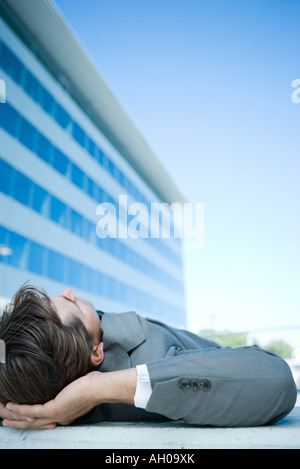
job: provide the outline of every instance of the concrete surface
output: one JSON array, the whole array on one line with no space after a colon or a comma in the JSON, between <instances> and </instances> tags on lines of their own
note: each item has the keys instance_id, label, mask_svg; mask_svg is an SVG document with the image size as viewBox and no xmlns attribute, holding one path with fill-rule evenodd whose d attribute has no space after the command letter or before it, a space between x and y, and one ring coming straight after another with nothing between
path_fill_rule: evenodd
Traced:
<instances>
[{"instance_id":1,"label":"concrete surface","mask_svg":"<svg viewBox=\"0 0 300 469\"><path fill-rule=\"evenodd\" d=\"M300 448L300 401L299 397L296 406L288 416L272 426L239 428L206 428L187 425L179 422L157 423L108 423L104 422L88 426L66 427L59 427L53 430L19 430L6 427L0 427L0 449L141 449L245 449L295 449Z\"/></svg>"}]
</instances>

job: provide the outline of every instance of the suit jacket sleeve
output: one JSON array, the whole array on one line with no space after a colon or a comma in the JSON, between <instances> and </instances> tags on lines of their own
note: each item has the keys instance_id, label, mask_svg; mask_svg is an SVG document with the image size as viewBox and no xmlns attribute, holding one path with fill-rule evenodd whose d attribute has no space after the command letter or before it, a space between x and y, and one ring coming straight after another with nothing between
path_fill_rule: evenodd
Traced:
<instances>
[{"instance_id":1,"label":"suit jacket sleeve","mask_svg":"<svg viewBox=\"0 0 300 469\"><path fill-rule=\"evenodd\" d=\"M177 355L147 363L152 389L152 394L146 407L147 411L161 414L173 420L181 419L191 424L219 426L253 426L271 423L281 418L291 411L295 403L296 397L296 388L288 365L280 357L256 347L243 347L234 349L228 348L221 349L213 348L201 350L181 350Z\"/></svg>"}]
</instances>

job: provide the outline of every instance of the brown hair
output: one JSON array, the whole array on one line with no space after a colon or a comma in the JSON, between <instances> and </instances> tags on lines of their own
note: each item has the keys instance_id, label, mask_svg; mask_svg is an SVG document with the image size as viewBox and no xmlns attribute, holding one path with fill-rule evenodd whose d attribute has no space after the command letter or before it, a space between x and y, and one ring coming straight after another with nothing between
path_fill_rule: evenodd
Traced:
<instances>
[{"instance_id":1,"label":"brown hair","mask_svg":"<svg viewBox=\"0 0 300 469\"><path fill-rule=\"evenodd\" d=\"M0 363L0 402L5 404L9 401L28 404L44 403L52 399L69 383L90 371L89 359L92 345L83 323L78 318L68 325L63 324L52 305L49 297L41 288L32 286L22 286L15 295L10 305L7 306L0 320L0 338L4 341L6 349L5 363Z\"/></svg>"}]
</instances>

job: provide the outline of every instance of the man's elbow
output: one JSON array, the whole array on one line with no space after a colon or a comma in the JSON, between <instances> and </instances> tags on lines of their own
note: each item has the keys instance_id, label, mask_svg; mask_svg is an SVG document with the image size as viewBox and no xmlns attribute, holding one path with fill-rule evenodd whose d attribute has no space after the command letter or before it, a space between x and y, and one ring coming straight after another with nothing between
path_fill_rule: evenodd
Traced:
<instances>
[{"instance_id":1,"label":"man's elbow","mask_svg":"<svg viewBox=\"0 0 300 469\"><path fill-rule=\"evenodd\" d=\"M276 360L276 369L278 376L274 377L274 381L272 387L270 390L270 405L273 401L273 411L270 412L270 417L266 424L272 424L281 419L290 413L294 407L296 402L297 396L297 389L290 369L288 365L284 360L279 357L274 355L274 360ZM272 406L269 407L272 409Z\"/></svg>"}]
</instances>

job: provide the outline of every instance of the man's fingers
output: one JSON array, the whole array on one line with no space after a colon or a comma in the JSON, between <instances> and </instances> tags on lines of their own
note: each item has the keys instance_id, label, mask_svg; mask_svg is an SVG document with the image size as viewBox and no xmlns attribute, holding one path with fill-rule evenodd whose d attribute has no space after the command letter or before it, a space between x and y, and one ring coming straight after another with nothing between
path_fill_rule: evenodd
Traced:
<instances>
[{"instance_id":1,"label":"man's fingers","mask_svg":"<svg viewBox=\"0 0 300 469\"><path fill-rule=\"evenodd\" d=\"M55 422L49 422L49 419L37 419L32 422L29 422L25 420L15 420L5 419L1 422L3 426L8 426L13 428L24 429L53 429L57 426Z\"/></svg>"},{"instance_id":2,"label":"man's fingers","mask_svg":"<svg viewBox=\"0 0 300 469\"><path fill-rule=\"evenodd\" d=\"M34 421L34 417L22 416L8 409L4 404L0 403L0 416L2 419L17 420L25 420L30 422Z\"/></svg>"},{"instance_id":3,"label":"man's fingers","mask_svg":"<svg viewBox=\"0 0 300 469\"><path fill-rule=\"evenodd\" d=\"M10 402L6 404L6 409L7 409L12 412L17 416L22 416L26 418L48 417L47 413L47 409L46 406L38 404L32 405L17 404ZM21 419L19 418L19 420L23 420Z\"/></svg>"},{"instance_id":4,"label":"man's fingers","mask_svg":"<svg viewBox=\"0 0 300 469\"><path fill-rule=\"evenodd\" d=\"M52 429L56 428L57 424L54 422L49 424L48 424L38 428L38 429L42 430L47 429Z\"/></svg>"}]
</instances>

